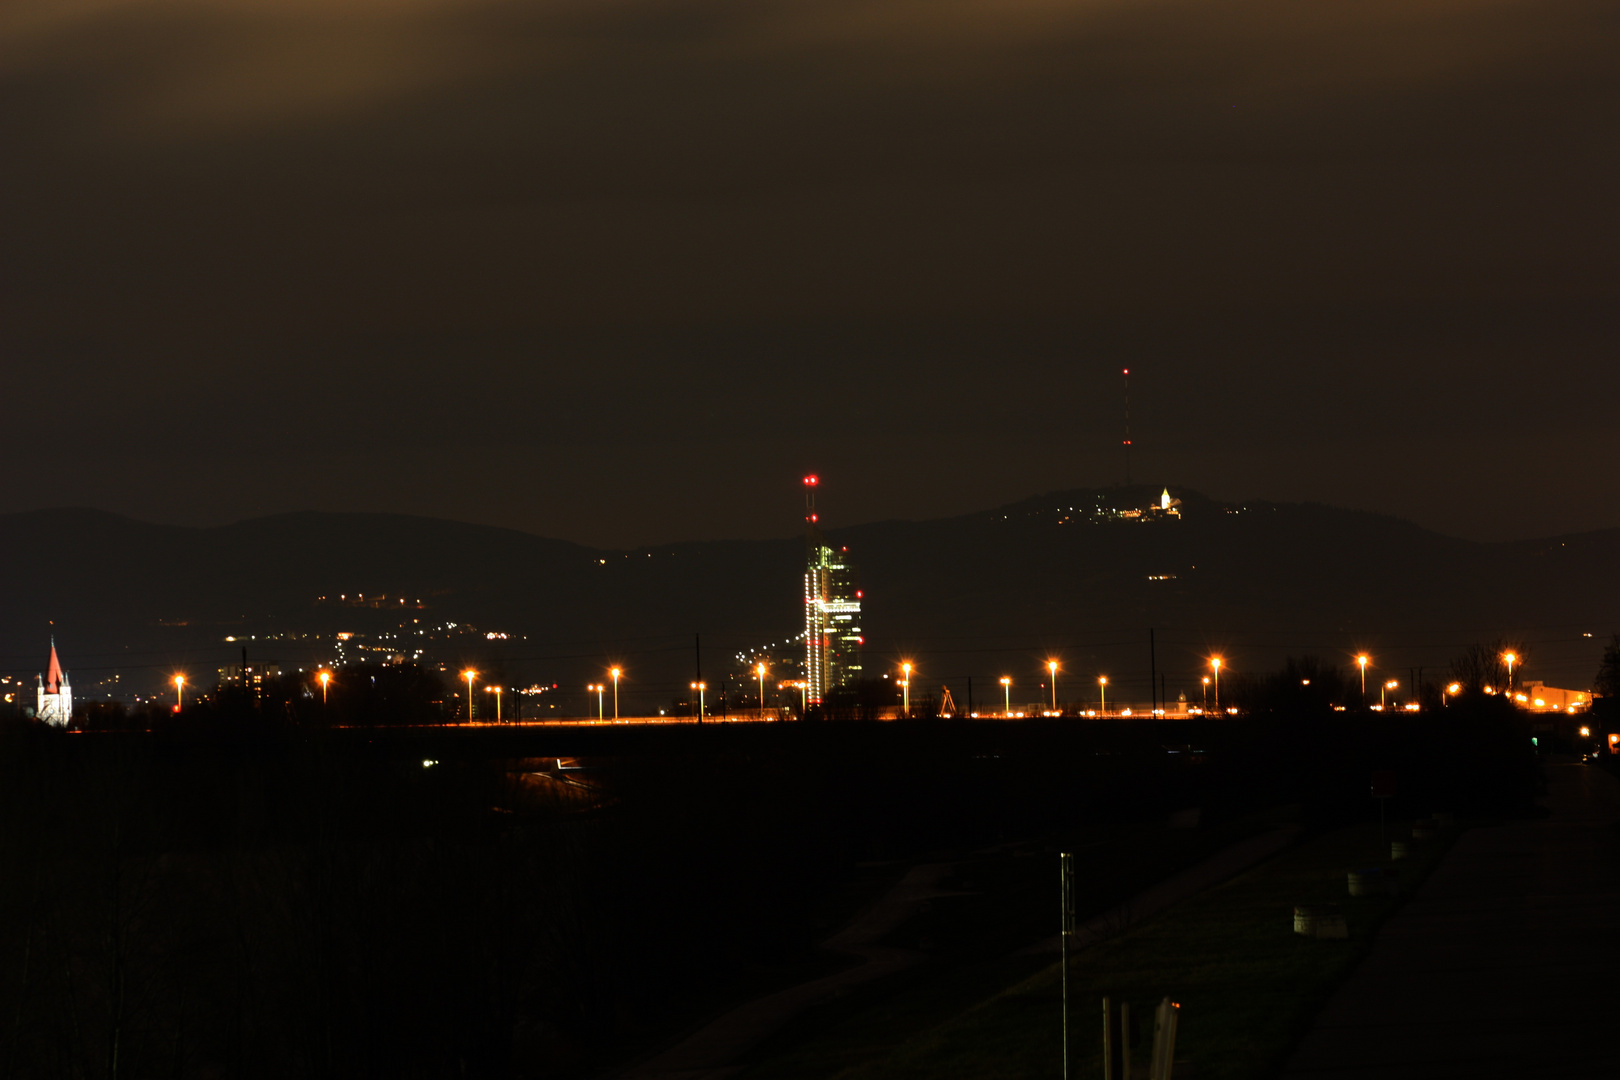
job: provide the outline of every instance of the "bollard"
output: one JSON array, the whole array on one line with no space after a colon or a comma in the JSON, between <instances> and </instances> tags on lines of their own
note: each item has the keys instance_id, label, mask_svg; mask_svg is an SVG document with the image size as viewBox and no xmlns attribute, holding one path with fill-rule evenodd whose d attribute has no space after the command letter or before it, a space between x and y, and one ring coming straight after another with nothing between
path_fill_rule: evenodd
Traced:
<instances>
[{"instance_id":1,"label":"bollard","mask_svg":"<svg viewBox=\"0 0 1620 1080\"><path fill-rule=\"evenodd\" d=\"M1149 1065L1149 1080L1160 1080L1162 1066L1163 1046L1163 1041L1166 1025L1166 1019L1165 1014L1168 1000L1166 997L1155 1010L1153 1042Z\"/></svg>"},{"instance_id":2,"label":"bollard","mask_svg":"<svg viewBox=\"0 0 1620 1080\"><path fill-rule=\"evenodd\" d=\"M1162 1071L1160 1080L1171 1080L1174 1061L1177 1030L1179 1015L1179 1005L1175 1003L1167 1003L1167 1032Z\"/></svg>"},{"instance_id":3,"label":"bollard","mask_svg":"<svg viewBox=\"0 0 1620 1080\"><path fill-rule=\"evenodd\" d=\"M1179 1005L1164 997L1156 1010L1154 1042L1149 1072L1150 1080L1171 1080Z\"/></svg>"}]
</instances>

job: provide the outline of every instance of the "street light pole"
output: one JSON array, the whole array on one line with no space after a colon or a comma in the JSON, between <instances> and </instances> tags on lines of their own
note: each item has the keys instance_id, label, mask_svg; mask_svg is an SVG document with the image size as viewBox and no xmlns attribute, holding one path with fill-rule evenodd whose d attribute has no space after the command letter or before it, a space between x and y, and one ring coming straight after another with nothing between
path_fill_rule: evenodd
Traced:
<instances>
[{"instance_id":1,"label":"street light pole","mask_svg":"<svg viewBox=\"0 0 1620 1080\"><path fill-rule=\"evenodd\" d=\"M472 722L474 715L473 682L476 675L475 670L469 669L463 672L463 676L467 683L468 703L469 707L468 722Z\"/></svg>"},{"instance_id":2,"label":"street light pole","mask_svg":"<svg viewBox=\"0 0 1620 1080\"><path fill-rule=\"evenodd\" d=\"M1219 675L1222 664L1222 660L1219 656L1211 658L1211 663L1214 675L1214 688L1215 708L1218 714L1220 710L1219 685Z\"/></svg>"},{"instance_id":3,"label":"street light pole","mask_svg":"<svg viewBox=\"0 0 1620 1080\"><path fill-rule=\"evenodd\" d=\"M1356 661L1360 669L1361 696L1364 707L1366 702L1366 691L1365 678L1367 665L1369 661L1369 657L1364 654L1358 656Z\"/></svg>"},{"instance_id":4,"label":"street light pole","mask_svg":"<svg viewBox=\"0 0 1620 1080\"><path fill-rule=\"evenodd\" d=\"M1098 680L1100 691L1100 712L1106 716L1106 688L1108 680L1106 676L1099 676Z\"/></svg>"},{"instance_id":5,"label":"street light pole","mask_svg":"<svg viewBox=\"0 0 1620 1080\"><path fill-rule=\"evenodd\" d=\"M502 723L502 687L496 686L492 688L496 696L497 706L497 723Z\"/></svg>"},{"instance_id":6,"label":"street light pole","mask_svg":"<svg viewBox=\"0 0 1620 1080\"><path fill-rule=\"evenodd\" d=\"M1049 670L1051 687L1052 707L1053 714L1058 712L1058 702L1056 684L1056 676L1059 666L1055 660L1049 660L1047 665Z\"/></svg>"},{"instance_id":7,"label":"street light pole","mask_svg":"<svg viewBox=\"0 0 1620 1080\"><path fill-rule=\"evenodd\" d=\"M324 670L318 673L318 679L322 687L323 703L323 707L327 704L329 683L332 677L330 672Z\"/></svg>"},{"instance_id":8,"label":"street light pole","mask_svg":"<svg viewBox=\"0 0 1620 1080\"><path fill-rule=\"evenodd\" d=\"M619 681L621 674L621 668L615 667L609 671L613 680L613 689L615 705L615 719L619 720Z\"/></svg>"},{"instance_id":9,"label":"street light pole","mask_svg":"<svg viewBox=\"0 0 1620 1080\"><path fill-rule=\"evenodd\" d=\"M765 712L765 699L764 682L766 671L766 665L762 662L756 665L756 674L758 682L758 693L760 716L763 720Z\"/></svg>"},{"instance_id":10,"label":"street light pole","mask_svg":"<svg viewBox=\"0 0 1620 1080\"><path fill-rule=\"evenodd\" d=\"M1004 689L1004 718L1010 718L1010 689L1011 681L1010 677L1002 676L1000 682Z\"/></svg>"},{"instance_id":11,"label":"street light pole","mask_svg":"<svg viewBox=\"0 0 1620 1080\"><path fill-rule=\"evenodd\" d=\"M173 680L177 693L177 701L176 712L183 710L183 689L185 682L185 677L182 675L176 675Z\"/></svg>"},{"instance_id":12,"label":"street light pole","mask_svg":"<svg viewBox=\"0 0 1620 1080\"><path fill-rule=\"evenodd\" d=\"M1518 658L1515 653L1509 651L1502 656L1507 665L1507 692L1511 695L1513 688L1513 667Z\"/></svg>"},{"instance_id":13,"label":"street light pole","mask_svg":"<svg viewBox=\"0 0 1620 1080\"><path fill-rule=\"evenodd\" d=\"M901 665L903 676L902 684L903 696L903 715L909 716L909 677L912 670L912 665L908 662Z\"/></svg>"}]
</instances>

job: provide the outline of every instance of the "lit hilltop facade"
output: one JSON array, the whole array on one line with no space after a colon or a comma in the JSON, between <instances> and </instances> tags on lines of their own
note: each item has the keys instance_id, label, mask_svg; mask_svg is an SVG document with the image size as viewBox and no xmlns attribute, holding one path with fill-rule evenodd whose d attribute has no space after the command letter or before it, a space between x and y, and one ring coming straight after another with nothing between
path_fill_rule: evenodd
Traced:
<instances>
[{"instance_id":1,"label":"lit hilltop facade","mask_svg":"<svg viewBox=\"0 0 1620 1080\"><path fill-rule=\"evenodd\" d=\"M38 679L36 718L43 722L65 727L72 717L72 701L71 688L66 674L61 667L53 640L46 674Z\"/></svg>"},{"instance_id":2,"label":"lit hilltop facade","mask_svg":"<svg viewBox=\"0 0 1620 1080\"><path fill-rule=\"evenodd\" d=\"M805 610L805 694L808 705L823 704L834 691L854 687L860 680L862 668L861 593L856 587L854 570L847 557L847 549L829 547L820 529L814 503L818 477L810 476L804 479L806 495L806 564L803 579Z\"/></svg>"}]
</instances>

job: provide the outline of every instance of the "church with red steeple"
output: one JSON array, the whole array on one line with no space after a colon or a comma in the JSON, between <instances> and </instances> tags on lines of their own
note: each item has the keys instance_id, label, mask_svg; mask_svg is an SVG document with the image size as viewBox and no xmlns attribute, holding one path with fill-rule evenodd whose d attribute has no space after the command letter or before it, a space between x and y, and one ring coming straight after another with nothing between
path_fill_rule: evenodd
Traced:
<instances>
[{"instance_id":1,"label":"church with red steeple","mask_svg":"<svg viewBox=\"0 0 1620 1080\"><path fill-rule=\"evenodd\" d=\"M41 678L37 694L38 704L36 716L40 721L66 727L72 715L72 699L69 681L60 664L53 637L47 673Z\"/></svg>"}]
</instances>

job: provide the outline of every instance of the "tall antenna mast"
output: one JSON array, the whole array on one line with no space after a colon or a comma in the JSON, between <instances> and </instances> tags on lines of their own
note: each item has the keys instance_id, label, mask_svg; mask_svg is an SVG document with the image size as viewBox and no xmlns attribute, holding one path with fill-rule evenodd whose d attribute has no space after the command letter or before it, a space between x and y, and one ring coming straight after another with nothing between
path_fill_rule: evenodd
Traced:
<instances>
[{"instance_id":1,"label":"tall antenna mast","mask_svg":"<svg viewBox=\"0 0 1620 1080\"><path fill-rule=\"evenodd\" d=\"M1124 436L1123 443L1125 462L1125 484L1127 488L1131 483L1130 456L1131 444L1130 432L1129 383L1130 371L1127 367L1123 370L1124 388Z\"/></svg>"}]
</instances>

